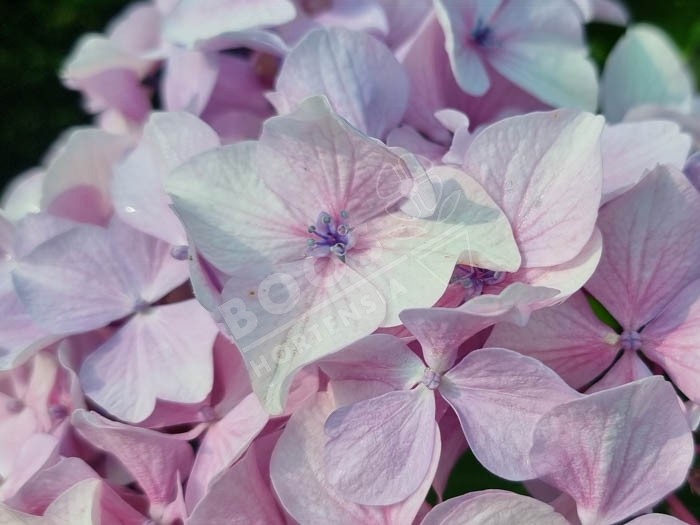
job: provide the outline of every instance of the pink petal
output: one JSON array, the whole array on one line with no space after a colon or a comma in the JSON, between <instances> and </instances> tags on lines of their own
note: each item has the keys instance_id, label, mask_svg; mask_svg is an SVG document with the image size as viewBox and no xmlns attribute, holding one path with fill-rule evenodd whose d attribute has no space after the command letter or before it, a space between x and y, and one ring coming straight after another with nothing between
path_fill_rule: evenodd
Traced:
<instances>
[{"instance_id":1,"label":"pink petal","mask_svg":"<svg viewBox=\"0 0 700 525\"><path fill-rule=\"evenodd\" d=\"M170 208L170 200L164 189L165 179L169 172L197 154L219 145L219 139L214 131L194 116L186 113L161 113L157 112L152 114L144 127L139 145L115 170L111 186L115 210L122 220L134 228L176 245L187 244L182 225Z\"/></svg>"},{"instance_id":2,"label":"pink petal","mask_svg":"<svg viewBox=\"0 0 700 525\"><path fill-rule=\"evenodd\" d=\"M369 282L337 259L311 258L305 262L291 263L274 267L257 266L241 269L226 285L223 295L224 302L219 310L227 327L244 356L254 389L270 413L279 414L284 411L285 397L295 373L307 364L331 354L374 331L385 316L385 300Z\"/></svg>"},{"instance_id":3,"label":"pink petal","mask_svg":"<svg viewBox=\"0 0 700 525\"><path fill-rule=\"evenodd\" d=\"M158 9L155 3L145 4L138 3L127 6L117 17L109 23L107 30L110 40L124 49L136 54L143 54L153 50L158 46L160 38L160 29L163 10Z\"/></svg>"},{"instance_id":4,"label":"pink petal","mask_svg":"<svg viewBox=\"0 0 700 525\"><path fill-rule=\"evenodd\" d=\"M54 215L82 222L105 225L113 211L109 188L113 167L124 155L131 142L129 138L110 134L98 129L81 129L72 133L47 168L43 186L42 207Z\"/></svg>"},{"instance_id":5,"label":"pink petal","mask_svg":"<svg viewBox=\"0 0 700 525\"><path fill-rule=\"evenodd\" d=\"M628 351L624 351L620 357L609 370L607 370L602 378L585 391L588 393L593 393L623 385L641 379L652 376L652 373L639 356L634 352Z\"/></svg>"},{"instance_id":6,"label":"pink petal","mask_svg":"<svg viewBox=\"0 0 700 525\"><path fill-rule=\"evenodd\" d=\"M53 520L57 523L68 523L78 525L92 525L96 523L109 523L110 521L124 525L140 525L146 519L122 500L102 481L98 479L89 479L77 483L63 493L49 506L44 515L47 520Z\"/></svg>"},{"instance_id":7,"label":"pink petal","mask_svg":"<svg viewBox=\"0 0 700 525\"><path fill-rule=\"evenodd\" d=\"M447 411L442 417L439 422L440 434L442 438L440 461L431 487L436 491L439 503L443 501L444 494L451 473L458 460L468 448L468 446L461 428L459 420L454 411Z\"/></svg>"},{"instance_id":8,"label":"pink petal","mask_svg":"<svg viewBox=\"0 0 700 525\"><path fill-rule=\"evenodd\" d=\"M681 290L664 310L643 329L642 336L642 350L648 357L662 366L676 385L693 401L700 402L700 349L698 342L700 331L700 280L696 280Z\"/></svg>"},{"instance_id":9,"label":"pink petal","mask_svg":"<svg viewBox=\"0 0 700 525\"><path fill-rule=\"evenodd\" d=\"M170 245L153 237L133 229L115 217L110 223L109 231L113 254L119 261L123 267L123 271L128 275L130 287L139 293L140 299L149 303L153 303L160 299L187 280L187 267L186 263L174 257Z\"/></svg>"},{"instance_id":10,"label":"pink petal","mask_svg":"<svg viewBox=\"0 0 700 525\"><path fill-rule=\"evenodd\" d=\"M532 525L567 525L568 521L554 510L551 506L532 498L500 490L485 490L467 494L451 499L439 504L430 511L420 525L510 525L514 523Z\"/></svg>"},{"instance_id":11,"label":"pink petal","mask_svg":"<svg viewBox=\"0 0 700 525\"><path fill-rule=\"evenodd\" d=\"M314 14L315 21L326 27L343 27L357 32L362 31L373 35L384 36L388 31L388 20L384 10L377 0L334 0L331 5L330 9Z\"/></svg>"},{"instance_id":12,"label":"pink petal","mask_svg":"<svg viewBox=\"0 0 700 525\"><path fill-rule=\"evenodd\" d=\"M3 482L0 488L0 501L7 501L23 488L32 477L43 468L54 464L59 461L58 449L58 440L49 434L36 433L22 438L22 445L11 447L3 443L2 451L12 455L7 461L3 458L0 474L3 478ZM11 429L13 433L21 434L14 425ZM3 402L6 402L5 396L0 396ZM4 420L7 414L2 414Z\"/></svg>"},{"instance_id":13,"label":"pink petal","mask_svg":"<svg viewBox=\"0 0 700 525\"><path fill-rule=\"evenodd\" d=\"M489 348L472 352L444 375L439 391L456 411L470 447L479 461L492 472L507 479L524 480L536 477L533 464L528 460L528 453L532 444L536 424L543 415L558 405L579 397L578 393L569 387L552 371L534 359L501 348Z\"/></svg>"},{"instance_id":14,"label":"pink petal","mask_svg":"<svg viewBox=\"0 0 700 525\"><path fill-rule=\"evenodd\" d=\"M458 169L444 167L430 170L430 179L440 183L441 193L436 212L424 221L416 221L400 213L386 215L373 219L358 230L358 244L347 256L347 264L369 280L387 300L387 313L382 326L393 326L399 324L398 314L405 309L430 307L443 295L457 261L497 269L516 270L520 258L508 222L481 187ZM414 277L421 273L424 277L417 283Z\"/></svg>"},{"instance_id":15,"label":"pink petal","mask_svg":"<svg viewBox=\"0 0 700 525\"><path fill-rule=\"evenodd\" d=\"M286 511L300 523L323 523L330 522L340 525L354 525L358 523L369 525L386 525L412 522L423 502L428 491L439 458L439 445L433 457L433 461L424 481L412 496L401 503L387 507L363 506L347 500L330 485L323 474L322 454L326 438L323 431L324 422L336 406L330 393L319 393L291 417L272 454L271 475L274 489ZM439 437L435 436L435 442L439 444Z\"/></svg>"},{"instance_id":16,"label":"pink petal","mask_svg":"<svg viewBox=\"0 0 700 525\"><path fill-rule=\"evenodd\" d=\"M305 257L306 241L306 227L314 221L315 217L308 219L308 224L295 225L284 202L268 189L255 173L254 162L256 147L251 143L240 143L210 151L194 157L173 172L166 182L166 188L173 199L174 209L185 226L189 236L199 252L216 267L233 275L243 265L264 255L279 260L295 260ZM231 202L236 202L237 206L231 206Z\"/></svg>"},{"instance_id":17,"label":"pink petal","mask_svg":"<svg viewBox=\"0 0 700 525\"><path fill-rule=\"evenodd\" d=\"M175 47L169 55L164 71L164 77L161 85L163 93L164 108L170 111L187 111L196 115L201 114L208 102L216 83L219 72L218 63L216 54L184 49Z\"/></svg>"},{"instance_id":18,"label":"pink petal","mask_svg":"<svg viewBox=\"0 0 700 525\"><path fill-rule=\"evenodd\" d=\"M683 525L685 522L679 520L673 517L667 515L659 514L653 513L655 514L647 514L628 522L628 525Z\"/></svg>"},{"instance_id":19,"label":"pink petal","mask_svg":"<svg viewBox=\"0 0 700 525\"><path fill-rule=\"evenodd\" d=\"M440 445L433 441L437 427L435 420L435 401L433 392L422 386L412 390L390 392L381 396L340 408L331 414L325 424L325 430L329 439L325 446L323 459L326 479L337 491L349 500L366 505L387 505L397 503L405 499L418 489L429 472L435 446Z\"/></svg>"},{"instance_id":20,"label":"pink petal","mask_svg":"<svg viewBox=\"0 0 700 525\"><path fill-rule=\"evenodd\" d=\"M192 449L188 443L174 436L111 421L93 412L78 410L72 416L73 424L80 434L92 445L114 455L134 477L150 501L152 510L161 509L175 499L177 489L176 484L179 476L186 477L189 473L193 459Z\"/></svg>"},{"instance_id":21,"label":"pink petal","mask_svg":"<svg viewBox=\"0 0 700 525\"><path fill-rule=\"evenodd\" d=\"M678 125L670 121L655 120L657 121L627 122L605 127L601 137L601 143L603 162L603 203L608 202L633 186L649 171L655 168L657 164L667 164L682 170L691 147L691 137L683 133Z\"/></svg>"},{"instance_id":22,"label":"pink petal","mask_svg":"<svg viewBox=\"0 0 700 525\"><path fill-rule=\"evenodd\" d=\"M692 460L694 446L688 424L670 384L657 376L607 390L555 407L541 419L535 432L535 439L531 454L533 465L543 481L571 495L576 502L579 516L583 525L615 523L652 505L683 483Z\"/></svg>"},{"instance_id":23,"label":"pink petal","mask_svg":"<svg viewBox=\"0 0 700 525\"><path fill-rule=\"evenodd\" d=\"M531 287L518 282L507 286L499 295L485 294L471 299L458 308L436 307L424 309L410 309L402 311L401 318L406 326L420 341L426 363L435 371L444 372L453 365L458 349L462 343L479 332L497 323L514 323L520 325L526 324L530 311L530 305L550 299L556 294L555 290L538 287Z\"/></svg>"},{"instance_id":24,"label":"pink petal","mask_svg":"<svg viewBox=\"0 0 700 525\"><path fill-rule=\"evenodd\" d=\"M44 328L54 333L82 332L103 326L130 313L138 299L137 293L132 287L120 263L124 253L114 254L107 230L94 226L84 225L63 233L40 245L19 262L13 274L13 279L17 293L31 317Z\"/></svg>"},{"instance_id":25,"label":"pink petal","mask_svg":"<svg viewBox=\"0 0 700 525\"><path fill-rule=\"evenodd\" d=\"M180 44L191 47L202 41L226 34L260 27L273 26L283 24L293 19L296 13L294 5L290 0L273 0L262 3L257 1L243 0L186 0L179 3L167 18L165 33L168 38Z\"/></svg>"},{"instance_id":26,"label":"pink petal","mask_svg":"<svg viewBox=\"0 0 700 525\"><path fill-rule=\"evenodd\" d=\"M6 501L14 508L33 514L42 514L56 498L76 483L89 479L99 479L98 474L81 459L71 457L69 458L61 458L54 464L48 463L26 480L25 484Z\"/></svg>"},{"instance_id":27,"label":"pink petal","mask_svg":"<svg viewBox=\"0 0 700 525\"><path fill-rule=\"evenodd\" d=\"M582 288L596 270L602 254L602 236L599 230L595 228L591 237L579 254L567 262L553 266L538 268L523 268L506 279L524 283L535 289L553 289L559 292L555 295L538 301L533 289L533 301L529 304L521 304L521 310L526 311L533 311L560 303Z\"/></svg>"},{"instance_id":28,"label":"pink petal","mask_svg":"<svg viewBox=\"0 0 700 525\"><path fill-rule=\"evenodd\" d=\"M407 40L412 37L422 21L429 13L432 6L432 2L425 0L417 0L408 4L399 0L379 0L389 22L389 34L385 36L385 41L393 48L397 48Z\"/></svg>"},{"instance_id":29,"label":"pink petal","mask_svg":"<svg viewBox=\"0 0 700 525\"><path fill-rule=\"evenodd\" d=\"M325 97L319 96L307 99L291 114L270 119L265 122L259 144L257 168L266 185L282 199L294 215L299 226L312 224L322 210L338 217L345 210L353 224L358 226L389 211L408 195L413 185L414 176L401 157L378 142L359 132L336 114Z\"/></svg>"},{"instance_id":30,"label":"pink petal","mask_svg":"<svg viewBox=\"0 0 700 525\"><path fill-rule=\"evenodd\" d=\"M189 301L154 307L136 315L110 339L87 358L80 371L81 384L87 396L104 409L120 419L131 422L141 422L152 413L157 399L183 403L201 402L211 390L213 379L212 349L218 330L208 313L194 299Z\"/></svg>"},{"instance_id":31,"label":"pink petal","mask_svg":"<svg viewBox=\"0 0 700 525\"><path fill-rule=\"evenodd\" d=\"M222 419L209 427L199 448L188 481L186 493L186 501L188 509L194 509L205 496L215 479L243 455L251 443L268 421L268 416L255 395L251 393Z\"/></svg>"},{"instance_id":32,"label":"pink petal","mask_svg":"<svg viewBox=\"0 0 700 525\"><path fill-rule=\"evenodd\" d=\"M422 378L425 366L413 351L409 349L401 339L387 334L374 334L363 338L338 352L322 360L319 365L332 381L353 379L362 380L375 380L387 383L396 389L408 389L412 387Z\"/></svg>"},{"instance_id":33,"label":"pink petal","mask_svg":"<svg viewBox=\"0 0 700 525\"><path fill-rule=\"evenodd\" d=\"M259 469L254 449L249 449L235 465L222 473L212 484L204 497L195 508L187 522L188 525L249 525L253 524L268 525L282 525L286 523L270 488Z\"/></svg>"},{"instance_id":34,"label":"pink petal","mask_svg":"<svg viewBox=\"0 0 700 525\"><path fill-rule=\"evenodd\" d=\"M596 317L582 292L575 294L563 304L534 312L526 326L518 326L506 323L495 325L486 345L508 348L535 358L554 370L568 383L577 389L586 385L611 365L619 349L619 337L615 332Z\"/></svg>"},{"instance_id":35,"label":"pink petal","mask_svg":"<svg viewBox=\"0 0 700 525\"><path fill-rule=\"evenodd\" d=\"M277 79L275 97L280 100L275 105L280 113L286 113L297 108L302 101L312 95L325 95L336 112L361 131L373 137L384 138L388 132L399 124L405 110L408 99L408 81L402 68L386 46L369 35L338 28L325 31L313 31L294 47L285 60ZM279 106L280 101L285 107Z\"/></svg>"},{"instance_id":36,"label":"pink petal","mask_svg":"<svg viewBox=\"0 0 700 525\"><path fill-rule=\"evenodd\" d=\"M526 267L556 265L571 259L581 251L592 235L601 193L602 175L599 140L603 122L599 117L568 110L561 110L553 112L533 114L506 119L485 129L475 137L467 153L463 166L466 172L476 179L503 210L510 221Z\"/></svg>"},{"instance_id":37,"label":"pink petal","mask_svg":"<svg viewBox=\"0 0 700 525\"><path fill-rule=\"evenodd\" d=\"M601 209L598 225L603 235L604 250L598 268L586 287L608 310L625 329L637 330L653 319L678 292L694 280L700 278L700 266L694 262L700 250L700 230L696 227L700 214L700 195L679 169L659 166L635 187Z\"/></svg>"}]
</instances>

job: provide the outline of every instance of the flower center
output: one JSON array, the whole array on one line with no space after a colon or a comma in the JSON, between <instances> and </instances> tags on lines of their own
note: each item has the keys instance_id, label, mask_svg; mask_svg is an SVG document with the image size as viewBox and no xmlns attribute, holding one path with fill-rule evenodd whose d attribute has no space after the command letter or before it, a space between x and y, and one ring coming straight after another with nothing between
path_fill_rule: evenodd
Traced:
<instances>
[{"instance_id":1,"label":"flower center","mask_svg":"<svg viewBox=\"0 0 700 525\"><path fill-rule=\"evenodd\" d=\"M471 33L471 40L477 45L481 47L485 47L493 44L493 32L491 28L483 22L483 20L479 19Z\"/></svg>"},{"instance_id":2,"label":"flower center","mask_svg":"<svg viewBox=\"0 0 700 525\"><path fill-rule=\"evenodd\" d=\"M315 224L309 225L307 232L313 236L307 239L307 253L312 256L317 257L326 257L334 255L344 261L346 253L354 244L354 238L352 233L352 229L347 223L348 214L345 210L340 213L340 219L335 219L328 213L324 211L319 214Z\"/></svg>"},{"instance_id":3,"label":"flower center","mask_svg":"<svg viewBox=\"0 0 700 525\"><path fill-rule=\"evenodd\" d=\"M441 380L441 375L430 368L426 366L421 383L431 390L436 390L440 386Z\"/></svg>"},{"instance_id":4,"label":"flower center","mask_svg":"<svg viewBox=\"0 0 700 525\"><path fill-rule=\"evenodd\" d=\"M640 350L642 346L640 333L634 330L624 330L620 335L620 343L623 350L635 351L635 352Z\"/></svg>"},{"instance_id":5,"label":"flower center","mask_svg":"<svg viewBox=\"0 0 700 525\"><path fill-rule=\"evenodd\" d=\"M506 272L496 271L460 264L458 264L455 269L449 283L461 285L465 291L465 301L471 298L482 294L485 286L499 284L506 278Z\"/></svg>"}]
</instances>

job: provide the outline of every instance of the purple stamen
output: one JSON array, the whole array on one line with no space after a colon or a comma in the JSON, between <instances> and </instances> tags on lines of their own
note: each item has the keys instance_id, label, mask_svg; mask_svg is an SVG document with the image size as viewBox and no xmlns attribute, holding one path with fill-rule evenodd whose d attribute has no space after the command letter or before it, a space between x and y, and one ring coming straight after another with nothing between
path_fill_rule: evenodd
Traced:
<instances>
[{"instance_id":1,"label":"purple stamen","mask_svg":"<svg viewBox=\"0 0 700 525\"><path fill-rule=\"evenodd\" d=\"M334 255L343 261L347 252L354 244L354 239L352 233L352 229L344 220L348 218L348 213L345 211L341 211L339 220L334 219L328 212L321 212L318 217L315 224L310 225L307 231L314 236L307 239L307 253L312 256L317 257L326 257Z\"/></svg>"},{"instance_id":2,"label":"purple stamen","mask_svg":"<svg viewBox=\"0 0 700 525\"><path fill-rule=\"evenodd\" d=\"M430 368L426 368L424 372L423 377L421 383L431 390L436 390L440 386L441 380L441 375Z\"/></svg>"},{"instance_id":3,"label":"purple stamen","mask_svg":"<svg viewBox=\"0 0 700 525\"><path fill-rule=\"evenodd\" d=\"M462 285L465 291L465 301L471 298L482 294L485 286L499 284L506 278L506 272L496 271L460 264L458 264L454 271L450 282L454 284L458 284Z\"/></svg>"},{"instance_id":4,"label":"purple stamen","mask_svg":"<svg viewBox=\"0 0 700 525\"><path fill-rule=\"evenodd\" d=\"M624 330L620 335L620 343L623 350L627 350L635 352L640 350L642 346L641 336L640 333L634 330Z\"/></svg>"},{"instance_id":5,"label":"purple stamen","mask_svg":"<svg viewBox=\"0 0 700 525\"><path fill-rule=\"evenodd\" d=\"M471 36L472 41L477 45L483 47L487 46L493 43L493 32L491 28L482 21L484 20L478 19L475 27L472 31Z\"/></svg>"}]
</instances>

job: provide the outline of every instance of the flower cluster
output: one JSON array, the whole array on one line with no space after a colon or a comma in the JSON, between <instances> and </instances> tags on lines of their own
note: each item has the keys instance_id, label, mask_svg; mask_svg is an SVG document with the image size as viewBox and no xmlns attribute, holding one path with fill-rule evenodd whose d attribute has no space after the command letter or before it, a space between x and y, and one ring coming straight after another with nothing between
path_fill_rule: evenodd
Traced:
<instances>
[{"instance_id":1,"label":"flower cluster","mask_svg":"<svg viewBox=\"0 0 700 525\"><path fill-rule=\"evenodd\" d=\"M41 166L18 177L3 196L0 215L0 523L64 525L175 524L500 525L667 525L699 522L675 499L670 517L651 510L686 482L695 452L693 432L700 422L700 192L700 119L690 76L672 42L654 26L630 24L623 6L610 0L149 0L131 5L102 33L80 39L60 73L66 86L79 91L96 125L69 131L58 140ZM524 481L530 496L489 488L442 501L452 468L467 448L488 471L507 480ZM591 19L628 27L599 74L588 53L584 28Z\"/></svg>"}]
</instances>

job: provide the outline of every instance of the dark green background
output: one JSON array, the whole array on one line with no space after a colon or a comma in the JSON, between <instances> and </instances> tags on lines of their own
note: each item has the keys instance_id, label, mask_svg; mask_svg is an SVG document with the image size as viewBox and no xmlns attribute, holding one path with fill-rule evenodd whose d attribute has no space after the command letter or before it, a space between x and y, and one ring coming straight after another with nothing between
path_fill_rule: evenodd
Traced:
<instances>
[{"instance_id":1,"label":"dark green background","mask_svg":"<svg viewBox=\"0 0 700 525\"><path fill-rule=\"evenodd\" d=\"M2 145L2 161L0 165L0 188L16 174L39 163L44 153L58 134L68 126L89 122L89 118L80 110L80 98L77 94L64 89L57 79L57 72L62 61L80 35L88 31L101 31L105 25L126 3L122 0L30 0L14 1L6 0L0 3L0 97L2 116L0 123L0 141ZM653 22L668 31L685 54L694 70L696 78L700 80L700 0L635 0L627 2L634 20ZM484 471L471 455L466 455L460 463L450 482L447 495L451 496L487 487L515 488L512 484L506 484ZM621 29L594 23L589 29L594 57L601 63L610 47L622 33ZM686 486L681 497L700 516L700 498L693 497Z\"/></svg>"},{"instance_id":2,"label":"dark green background","mask_svg":"<svg viewBox=\"0 0 700 525\"><path fill-rule=\"evenodd\" d=\"M45 151L59 133L68 126L88 122L89 118L81 111L79 95L63 88L57 78L57 71L76 39L84 32L102 30L107 22L128 3L121 0L6 0L0 3L0 101L2 105L2 119L0 123L0 142L2 146L2 161L0 165L0 188L12 176L39 163ZM634 19L652 21L669 31L695 67L696 76L700 76L700 0L637 0L628 2ZM614 41L622 33L620 29L596 24L590 28L595 58L601 60Z\"/></svg>"}]
</instances>

